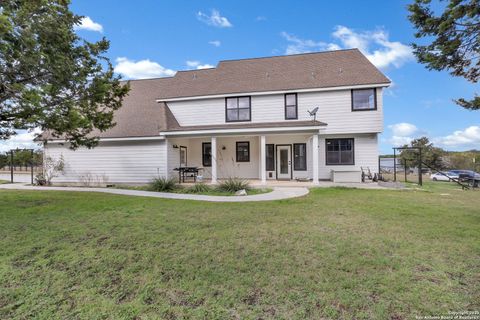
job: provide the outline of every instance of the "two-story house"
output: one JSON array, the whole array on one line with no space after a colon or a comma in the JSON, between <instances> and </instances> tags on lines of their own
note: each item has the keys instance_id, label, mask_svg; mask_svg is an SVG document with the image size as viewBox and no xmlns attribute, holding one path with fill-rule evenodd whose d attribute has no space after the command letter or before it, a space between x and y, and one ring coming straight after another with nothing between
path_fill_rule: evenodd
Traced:
<instances>
[{"instance_id":1,"label":"two-story house","mask_svg":"<svg viewBox=\"0 0 480 320\"><path fill-rule=\"evenodd\" d=\"M343 179L360 180L360 167L368 167L375 173L378 167L378 135L383 129L382 90L391 83L360 51L354 49L271 57L221 61L215 68L177 72L174 77L131 81L131 91L115 115L116 127L99 134L100 142L96 148L71 150L57 139L45 145L46 154L53 157L64 156L65 172L55 182L79 182L86 177L111 183L145 183L157 176L177 177L176 168L183 166L201 167L204 178L214 183L219 179L230 177L258 179L265 183L270 179L311 179L314 184L323 179L331 179L333 172L350 172Z\"/></svg>"}]
</instances>

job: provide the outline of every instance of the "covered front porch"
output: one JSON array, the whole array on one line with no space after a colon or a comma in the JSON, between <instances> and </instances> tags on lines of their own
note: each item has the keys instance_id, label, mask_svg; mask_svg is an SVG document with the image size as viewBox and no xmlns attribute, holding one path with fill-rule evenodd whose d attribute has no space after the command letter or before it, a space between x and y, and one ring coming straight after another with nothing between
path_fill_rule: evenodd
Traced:
<instances>
[{"instance_id":1,"label":"covered front porch","mask_svg":"<svg viewBox=\"0 0 480 320\"><path fill-rule=\"evenodd\" d=\"M220 180L235 177L251 180L253 186L258 185L266 185L274 181L281 182L296 182L308 185L317 185L319 181L319 153L318 149L319 131L318 127L312 130L297 132L276 132L233 134L228 135L220 133L212 134L208 136L195 134L186 136L174 135L167 137L168 177L178 177L178 167L193 167L199 169L199 176L202 181L215 184Z\"/></svg>"}]
</instances>

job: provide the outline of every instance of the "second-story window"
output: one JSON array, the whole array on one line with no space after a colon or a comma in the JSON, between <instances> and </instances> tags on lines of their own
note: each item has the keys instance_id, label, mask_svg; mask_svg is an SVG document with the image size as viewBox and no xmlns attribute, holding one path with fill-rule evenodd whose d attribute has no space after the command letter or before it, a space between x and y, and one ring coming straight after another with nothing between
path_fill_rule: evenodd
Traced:
<instances>
[{"instance_id":1,"label":"second-story window","mask_svg":"<svg viewBox=\"0 0 480 320\"><path fill-rule=\"evenodd\" d=\"M352 99L352 111L357 111L376 110L377 108L376 93L376 89L375 88L371 89L357 89L351 91Z\"/></svg>"},{"instance_id":2,"label":"second-story window","mask_svg":"<svg viewBox=\"0 0 480 320\"><path fill-rule=\"evenodd\" d=\"M285 94L285 119L287 120L294 119L298 119L297 108L297 96L296 92L291 94Z\"/></svg>"},{"instance_id":3,"label":"second-story window","mask_svg":"<svg viewBox=\"0 0 480 320\"><path fill-rule=\"evenodd\" d=\"M247 96L245 97L232 97L226 98L226 122L251 121L251 97Z\"/></svg>"}]
</instances>

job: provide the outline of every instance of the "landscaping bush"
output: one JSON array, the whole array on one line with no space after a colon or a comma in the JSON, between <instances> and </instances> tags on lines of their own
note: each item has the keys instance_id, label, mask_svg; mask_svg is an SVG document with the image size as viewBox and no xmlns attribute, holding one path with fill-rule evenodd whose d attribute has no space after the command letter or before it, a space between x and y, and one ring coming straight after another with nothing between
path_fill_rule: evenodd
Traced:
<instances>
[{"instance_id":1,"label":"landscaping bush","mask_svg":"<svg viewBox=\"0 0 480 320\"><path fill-rule=\"evenodd\" d=\"M227 180L221 181L218 187L219 190L224 191L235 193L234 192L244 189L247 190L251 189L248 181L244 179L236 178L228 178Z\"/></svg>"},{"instance_id":2,"label":"landscaping bush","mask_svg":"<svg viewBox=\"0 0 480 320\"><path fill-rule=\"evenodd\" d=\"M204 183L197 183L187 189L188 192L197 194L198 193L207 193L213 190L212 189L209 185L208 185Z\"/></svg>"},{"instance_id":3,"label":"landscaping bush","mask_svg":"<svg viewBox=\"0 0 480 320\"><path fill-rule=\"evenodd\" d=\"M177 182L176 179L172 178L168 179L164 177L160 177L152 180L149 184L149 189L153 191L162 192L169 192L173 191L178 188Z\"/></svg>"}]
</instances>

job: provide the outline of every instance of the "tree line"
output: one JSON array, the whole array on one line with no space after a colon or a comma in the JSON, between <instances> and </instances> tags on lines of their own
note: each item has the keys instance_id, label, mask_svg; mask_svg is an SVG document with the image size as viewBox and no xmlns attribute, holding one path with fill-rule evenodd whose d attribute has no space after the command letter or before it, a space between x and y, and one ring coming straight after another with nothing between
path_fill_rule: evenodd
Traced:
<instances>
[{"instance_id":1,"label":"tree line","mask_svg":"<svg viewBox=\"0 0 480 320\"><path fill-rule=\"evenodd\" d=\"M11 152L0 153L0 169L6 169L6 168L10 169L12 165L13 165L14 170L29 170L32 163L34 167L38 167L42 166L43 158L43 154L42 150L35 150L32 157L31 151L27 150L26 151L22 150L14 151L13 163L12 164L11 157Z\"/></svg>"},{"instance_id":2,"label":"tree line","mask_svg":"<svg viewBox=\"0 0 480 320\"><path fill-rule=\"evenodd\" d=\"M480 150L458 151L448 151L436 146L426 137L422 137L414 140L402 147L415 147L421 149L422 157L422 162L433 168L440 170L454 169L458 169L480 171ZM397 155L403 165L406 161L409 166L416 167L418 163L418 149L408 149L406 150L401 150ZM389 157L393 157L393 155L385 155L384 158Z\"/></svg>"}]
</instances>

